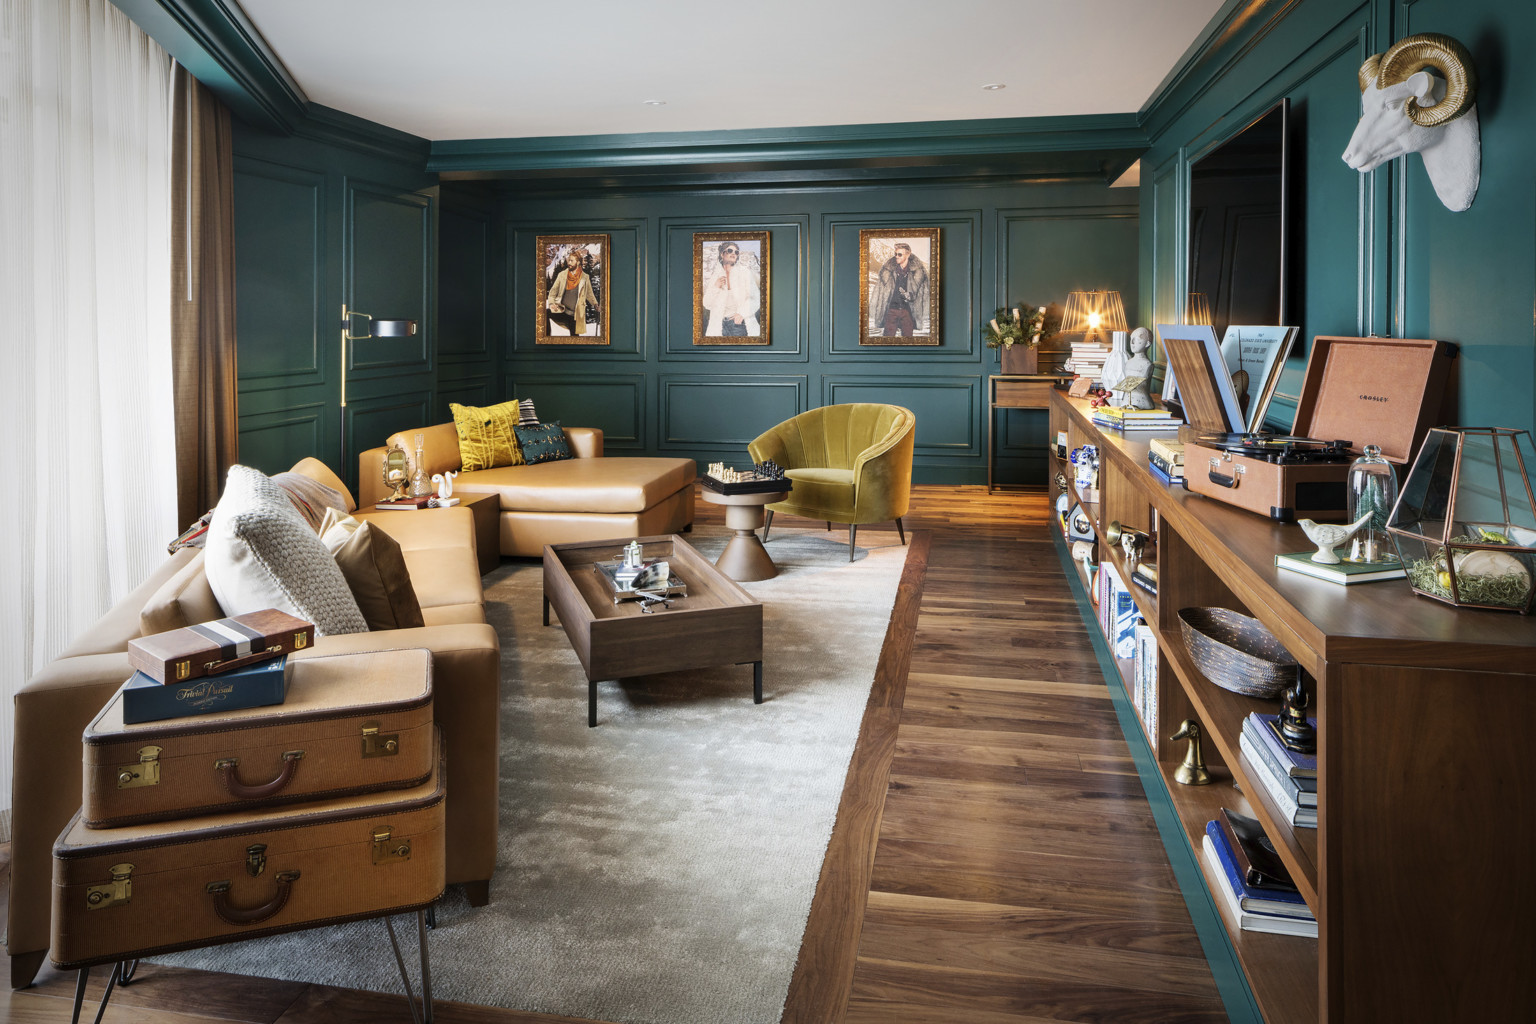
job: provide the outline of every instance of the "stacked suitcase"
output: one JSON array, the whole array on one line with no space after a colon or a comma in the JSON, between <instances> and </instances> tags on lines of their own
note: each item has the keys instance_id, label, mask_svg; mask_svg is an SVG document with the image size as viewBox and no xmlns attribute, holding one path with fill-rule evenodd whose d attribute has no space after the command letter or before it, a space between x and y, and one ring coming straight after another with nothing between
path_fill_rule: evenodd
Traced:
<instances>
[{"instance_id":1,"label":"stacked suitcase","mask_svg":"<svg viewBox=\"0 0 1536 1024\"><path fill-rule=\"evenodd\" d=\"M51 958L60 968L79 968L342 921L420 910L444 891L444 777L442 752L433 717L430 652L411 649L290 661L284 704L131 725L123 723L119 693L84 732L84 779L81 810L54 845Z\"/></svg>"}]
</instances>

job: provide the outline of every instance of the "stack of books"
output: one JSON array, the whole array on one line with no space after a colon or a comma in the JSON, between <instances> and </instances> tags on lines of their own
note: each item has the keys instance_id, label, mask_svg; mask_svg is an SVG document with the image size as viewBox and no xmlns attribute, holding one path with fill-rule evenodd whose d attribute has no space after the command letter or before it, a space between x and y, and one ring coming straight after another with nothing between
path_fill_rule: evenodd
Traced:
<instances>
[{"instance_id":1,"label":"stack of books","mask_svg":"<svg viewBox=\"0 0 1536 1024\"><path fill-rule=\"evenodd\" d=\"M1240 748L1252 768L1250 774L1278 806L1281 812L1294 827L1317 828L1317 788L1316 755L1293 751L1285 746L1278 731L1279 716L1254 712L1244 720L1240 737ZM1315 729L1316 719L1308 719Z\"/></svg>"},{"instance_id":2,"label":"stack of books","mask_svg":"<svg viewBox=\"0 0 1536 1024\"><path fill-rule=\"evenodd\" d=\"M1095 424L1122 430L1167 430L1176 429L1184 421L1165 409L1142 410L1109 406L1102 406L1093 410L1092 419Z\"/></svg>"},{"instance_id":3,"label":"stack of books","mask_svg":"<svg viewBox=\"0 0 1536 1024\"><path fill-rule=\"evenodd\" d=\"M122 721L133 724L205 713L279 704L285 700L287 682L286 655L313 645L314 625L278 609L267 609L135 638L127 643L128 661L137 669L123 685Z\"/></svg>"},{"instance_id":4,"label":"stack of books","mask_svg":"<svg viewBox=\"0 0 1536 1024\"><path fill-rule=\"evenodd\" d=\"M1132 678L1132 702L1149 737L1156 737L1159 731L1158 712L1158 648L1155 634L1150 625L1143 619L1138 619L1134 628L1134 662Z\"/></svg>"},{"instance_id":5,"label":"stack of books","mask_svg":"<svg viewBox=\"0 0 1536 1024\"><path fill-rule=\"evenodd\" d=\"M1202 841L1202 852L1216 883L1214 887L1243 930L1316 937L1319 933L1316 918L1293 883L1257 821L1221 807L1219 819L1208 822Z\"/></svg>"},{"instance_id":6,"label":"stack of books","mask_svg":"<svg viewBox=\"0 0 1536 1024\"><path fill-rule=\"evenodd\" d=\"M1075 342L1071 344L1070 358L1063 364L1063 369L1072 372L1078 376L1089 378L1096 384L1100 383L1104 363L1109 353L1109 345L1102 343Z\"/></svg>"},{"instance_id":7,"label":"stack of books","mask_svg":"<svg viewBox=\"0 0 1536 1024\"><path fill-rule=\"evenodd\" d=\"M1184 486L1185 477L1184 462L1184 445L1180 442L1153 437L1149 440L1148 463L1153 475L1169 486Z\"/></svg>"}]
</instances>

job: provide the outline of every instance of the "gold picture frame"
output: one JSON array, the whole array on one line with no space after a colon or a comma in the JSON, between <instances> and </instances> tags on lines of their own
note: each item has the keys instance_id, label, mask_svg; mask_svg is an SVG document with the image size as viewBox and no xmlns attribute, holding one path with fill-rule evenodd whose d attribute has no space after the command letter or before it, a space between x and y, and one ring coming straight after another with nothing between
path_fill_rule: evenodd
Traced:
<instances>
[{"instance_id":1,"label":"gold picture frame","mask_svg":"<svg viewBox=\"0 0 1536 1024\"><path fill-rule=\"evenodd\" d=\"M770 233L766 231L736 231L732 232L696 232L693 236L693 344L697 346L741 346L770 344ZM734 258L729 268L723 265Z\"/></svg>"},{"instance_id":2,"label":"gold picture frame","mask_svg":"<svg viewBox=\"0 0 1536 1024\"><path fill-rule=\"evenodd\" d=\"M609 314L609 277L610 236L605 234L540 235L536 237L537 284L536 345L608 345L612 342ZM567 288L570 271L580 271L580 277L574 288ZM571 264L572 257L580 263L579 268Z\"/></svg>"},{"instance_id":3,"label":"gold picture frame","mask_svg":"<svg viewBox=\"0 0 1536 1024\"><path fill-rule=\"evenodd\" d=\"M875 346L940 346L940 228L861 229L859 247L860 304L859 308L860 344Z\"/></svg>"}]
</instances>

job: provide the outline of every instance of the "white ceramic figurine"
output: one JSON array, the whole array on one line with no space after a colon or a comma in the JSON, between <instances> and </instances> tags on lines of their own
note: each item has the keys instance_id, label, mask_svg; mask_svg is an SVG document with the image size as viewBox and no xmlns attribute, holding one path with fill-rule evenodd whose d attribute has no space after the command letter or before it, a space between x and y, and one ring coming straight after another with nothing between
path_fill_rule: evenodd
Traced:
<instances>
[{"instance_id":1,"label":"white ceramic figurine","mask_svg":"<svg viewBox=\"0 0 1536 1024\"><path fill-rule=\"evenodd\" d=\"M437 485L437 494L439 499L446 500L452 496L453 486L453 478L459 475L454 470L446 473L433 474L431 478L432 482Z\"/></svg>"}]
</instances>

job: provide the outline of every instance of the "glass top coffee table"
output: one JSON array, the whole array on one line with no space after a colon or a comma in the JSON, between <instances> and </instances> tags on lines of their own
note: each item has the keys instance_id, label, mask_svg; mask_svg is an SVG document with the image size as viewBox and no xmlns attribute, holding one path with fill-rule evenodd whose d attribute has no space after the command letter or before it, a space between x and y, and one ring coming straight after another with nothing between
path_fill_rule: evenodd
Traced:
<instances>
[{"instance_id":1,"label":"glass top coffee table","mask_svg":"<svg viewBox=\"0 0 1536 1024\"><path fill-rule=\"evenodd\" d=\"M594 564L621 560L628 539L546 545L543 562L543 624L548 627L553 607L588 677L588 726L595 726L598 681L707 667L712 665L753 663L754 703L762 703L762 605L679 536L639 537L644 560L665 559L686 589L686 594L670 597L666 605L638 600L615 600L614 588Z\"/></svg>"}]
</instances>

